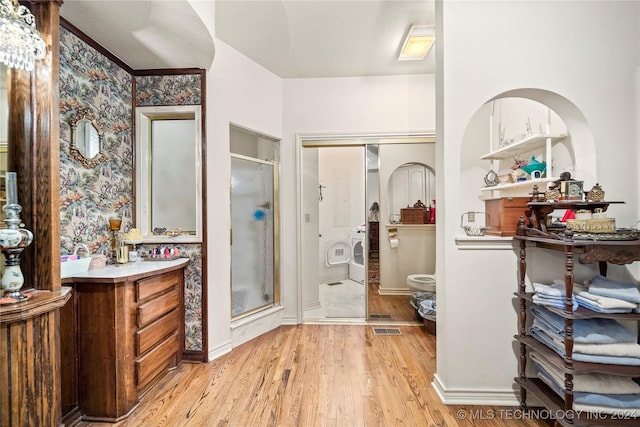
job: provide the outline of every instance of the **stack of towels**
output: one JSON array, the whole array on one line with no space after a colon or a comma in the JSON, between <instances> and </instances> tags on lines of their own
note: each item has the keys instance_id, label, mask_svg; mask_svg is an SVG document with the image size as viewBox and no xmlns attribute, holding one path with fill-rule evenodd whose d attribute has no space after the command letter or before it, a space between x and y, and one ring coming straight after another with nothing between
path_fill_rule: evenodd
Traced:
<instances>
[{"instance_id":1,"label":"stack of towels","mask_svg":"<svg viewBox=\"0 0 640 427\"><path fill-rule=\"evenodd\" d=\"M581 306L593 311L601 313L640 313L640 291L635 283L611 280L597 274L593 279L582 284L574 283L572 299L573 311ZM551 285L539 283L533 283L534 292L532 301L536 304L564 309L565 305L565 286L563 281L557 280Z\"/></svg>"},{"instance_id":2,"label":"stack of towels","mask_svg":"<svg viewBox=\"0 0 640 427\"><path fill-rule=\"evenodd\" d=\"M566 295L564 283L556 283L549 285L538 283L533 283L534 292L533 297L533 301L535 304L554 307L560 309L565 309ZM572 294L572 303L574 311L578 309L578 303Z\"/></svg>"},{"instance_id":3,"label":"stack of towels","mask_svg":"<svg viewBox=\"0 0 640 427\"><path fill-rule=\"evenodd\" d=\"M618 415L623 415L630 417L640 417L640 386L630 378L607 374L594 373L592 374L579 374L573 375L573 396L574 400L573 407L576 411L584 411ZM564 398L564 387L565 373L536 352L530 352L529 354L538 371L538 377L556 393Z\"/></svg>"},{"instance_id":4,"label":"stack of towels","mask_svg":"<svg viewBox=\"0 0 640 427\"><path fill-rule=\"evenodd\" d=\"M637 337L626 327L614 319L573 319L573 339L574 343L572 357L575 361L595 363L640 366L640 346L637 342ZM533 321L529 331L530 335L550 348L563 357L566 356L564 340L565 322L561 316L543 307L532 305L531 310Z\"/></svg>"},{"instance_id":5,"label":"stack of towels","mask_svg":"<svg viewBox=\"0 0 640 427\"><path fill-rule=\"evenodd\" d=\"M610 280L600 275L596 275L591 281L585 281L584 285L578 284L574 285L574 294L578 304L596 312L607 313L629 313L631 312L640 313L640 291L635 283Z\"/></svg>"},{"instance_id":6,"label":"stack of towels","mask_svg":"<svg viewBox=\"0 0 640 427\"><path fill-rule=\"evenodd\" d=\"M574 342L572 354L573 360L583 362L640 366L640 346L637 342L637 337L625 326L613 319L573 319L573 336ZM607 414L621 415L624 411L625 416L640 416L640 387L633 379L614 375L597 373L573 375L574 409ZM534 320L529 330L530 335L550 348L562 357L566 356L564 336L565 321L561 316L543 307L534 305L530 308ZM538 377L560 396L564 396L565 374L558 368L533 351L528 352L538 371Z\"/></svg>"},{"instance_id":7,"label":"stack of towels","mask_svg":"<svg viewBox=\"0 0 640 427\"><path fill-rule=\"evenodd\" d=\"M572 357L574 361L620 365L640 366L640 346L637 335L614 319L593 318L593 319L573 319L573 346ZM595 373L574 375L573 382L574 409L607 414L640 417L640 385L630 378L606 374ZM640 291L635 283L615 281L598 275L583 284L575 283L571 299L574 311L581 306L598 313L640 313ZM534 292L531 310L533 321L529 329L530 335L551 349L562 357L566 357L564 336L566 319L545 307L552 307L563 310L565 308L566 296L564 281L557 280L551 285L533 283ZM538 371L538 377L560 396L564 396L565 373L535 351L530 351L530 356Z\"/></svg>"}]
</instances>

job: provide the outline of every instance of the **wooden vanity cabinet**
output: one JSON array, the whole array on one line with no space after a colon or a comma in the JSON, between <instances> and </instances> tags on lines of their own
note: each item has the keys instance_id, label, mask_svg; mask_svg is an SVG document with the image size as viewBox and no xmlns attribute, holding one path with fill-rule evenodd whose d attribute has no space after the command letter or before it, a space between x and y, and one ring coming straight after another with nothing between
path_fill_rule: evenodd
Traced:
<instances>
[{"instance_id":1,"label":"wooden vanity cabinet","mask_svg":"<svg viewBox=\"0 0 640 427\"><path fill-rule=\"evenodd\" d=\"M184 316L183 293L185 260L183 264L146 273L114 278L100 277L77 277L73 279L77 358L77 391L79 412L83 420L117 422L127 417L136 407L141 397L163 375L181 362L184 349Z\"/></svg>"}]
</instances>

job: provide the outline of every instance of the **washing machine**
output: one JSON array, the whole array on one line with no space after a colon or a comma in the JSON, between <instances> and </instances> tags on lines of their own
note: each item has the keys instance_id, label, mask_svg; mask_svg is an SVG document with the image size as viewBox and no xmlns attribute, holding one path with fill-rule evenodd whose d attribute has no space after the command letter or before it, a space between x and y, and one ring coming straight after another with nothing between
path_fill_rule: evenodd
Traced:
<instances>
[{"instance_id":1,"label":"washing machine","mask_svg":"<svg viewBox=\"0 0 640 427\"><path fill-rule=\"evenodd\" d=\"M349 278L354 281L363 284L365 283L365 245L366 229L364 225L360 225L351 230L349 237L351 248L351 257L348 268L349 272Z\"/></svg>"}]
</instances>

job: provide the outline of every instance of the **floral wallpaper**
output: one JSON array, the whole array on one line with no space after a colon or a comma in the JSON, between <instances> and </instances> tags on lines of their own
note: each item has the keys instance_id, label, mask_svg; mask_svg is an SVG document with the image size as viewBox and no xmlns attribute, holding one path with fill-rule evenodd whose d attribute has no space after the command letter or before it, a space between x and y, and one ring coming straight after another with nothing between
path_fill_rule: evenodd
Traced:
<instances>
[{"instance_id":1,"label":"floral wallpaper","mask_svg":"<svg viewBox=\"0 0 640 427\"><path fill-rule=\"evenodd\" d=\"M136 76L136 106L186 105L201 105L201 83L200 75L189 74L189 75Z\"/></svg>"},{"instance_id":2,"label":"floral wallpaper","mask_svg":"<svg viewBox=\"0 0 640 427\"><path fill-rule=\"evenodd\" d=\"M199 74L195 75L136 76L136 106L187 105L201 105L201 78ZM202 350L202 272L201 245L197 245L177 245L182 256L189 256L191 262L186 272L184 293L185 305L185 350ZM149 252L150 246L141 248Z\"/></svg>"},{"instance_id":3,"label":"floral wallpaper","mask_svg":"<svg viewBox=\"0 0 640 427\"><path fill-rule=\"evenodd\" d=\"M126 232L133 226L133 174L134 170L133 101L133 76L61 25L60 48L60 104L61 254L71 254L78 243L86 243L92 253L108 254L112 237L107 221L112 217L122 218L121 231ZM136 76L136 105L201 105L201 83L199 75ZM202 330L202 248L200 244L177 245L182 256L189 257L191 261L185 272L185 350L190 351L203 351ZM104 150L107 160L92 168L88 168L69 155L71 136L70 119L82 108L90 109L104 131ZM140 245L139 250L144 253L149 251L151 246Z\"/></svg>"},{"instance_id":4,"label":"floral wallpaper","mask_svg":"<svg viewBox=\"0 0 640 427\"><path fill-rule=\"evenodd\" d=\"M111 216L122 217L122 230L130 229L132 222L133 138L132 133L132 76L124 70L65 29L61 27L60 60L60 119L61 139L60 143L61 161L61 254L72 253L76 244L82 242L88 244L92 253L108 253L111 237L107 221ZM108 156L108 160L89 170L69 155L71 131L69 120L82 108L90 109L104 131L104 150Z\"/></svg>"}]
</instances>

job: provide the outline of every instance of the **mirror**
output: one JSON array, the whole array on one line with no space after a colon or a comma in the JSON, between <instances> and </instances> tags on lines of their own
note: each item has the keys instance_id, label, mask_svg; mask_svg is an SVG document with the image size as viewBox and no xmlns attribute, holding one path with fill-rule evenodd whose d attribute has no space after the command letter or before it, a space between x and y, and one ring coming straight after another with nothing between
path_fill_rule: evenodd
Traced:
<instances>
[{"instance_id":1,"label":"mirror","mask_svg":"<svg viewBox=\"0 0 640 427\"><path fill-rule=\"evenodd\" d=\"M141 231L144 241L149 243L165 241L169 238L176 242L193 243L202 241L202 126L200 106L163 106L161 107L140 107L136 110L136 227Z\"/></svg>"},{"instance_id":2,"label":"mirror","mask_svg":"<svg viewBox=\"0 0 640 427\"><path fill-rule=\"evenodd\" d=\"M8 110L7 79L7 69L4 64L0 63L0 147L6 147L8 139Z\"/></svg>"},{"instance_id":3,"label":"mirror","mask_svg":"<svg viewBox=\"0 0 640 427\"><path fill-rule=\"evenodd\" d=\"M71 133L70 156L79 161L85 168L92 168L101 163L107 160L107 155L103 152L104 134L92 112L86 108L81 108L75 115L70 118L69 122L71 129Z\"/></svg>"},{"instance_id":4,"label":"mirror","mask_svg":"<svg viewBox=\"0 0 640 427\"><path fill-rule=\"evenodd\" d=\"M7 69L5 65L0 63L0 208L6 203L5 194L4 176L7 170L8 126L8 112L7 81ZM0 214L1 219L4 217L4 213Z\"/></svg>"}]
</instances>

